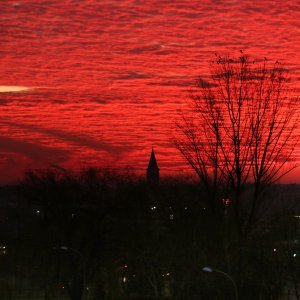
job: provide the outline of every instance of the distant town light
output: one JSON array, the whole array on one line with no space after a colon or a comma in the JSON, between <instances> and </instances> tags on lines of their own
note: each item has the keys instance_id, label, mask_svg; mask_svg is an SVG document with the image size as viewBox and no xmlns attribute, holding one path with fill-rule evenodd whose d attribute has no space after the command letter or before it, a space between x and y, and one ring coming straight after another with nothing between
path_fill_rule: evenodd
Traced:
<instances>
[{"instance_id":1,"label":"distant town light","mask_svg":"<svg viewBox=\"0 0 300 300\"><path fill-rule=\"evenodd\" d=\"M274 247L273 252L276 252L278 250L275 248Z\"/></svg>"},{"instance_id":2,"label":"distant town light","mask_svg":"<svg viewBox=\"0 0 300 300\"><path fill-rule=\"evenodd\" d=\"M5 255L6 253L6 246L5 245L1 245L0 248L0 255Z\"/></svg>"},{"instance_id":3,"label":"distant town light","mask_svg":"<svg viewBox=\"0 0 300 300\"><path fill-rule=\"evenodd\" d=\"M222 201L224 206L226 206L226 207L230 205L231 204L231 200L228 198L223 198Z\"/></svg>"},{"instance_id":4,"label":"distant town light","mask_svg":"<svg viewBox=\"0 0 300 300\"><path fill-rule=\"evenodd\" d=\"M298 255L295 253L294 252L293 257L296 257Z\"/></svg>"}]
</instances>

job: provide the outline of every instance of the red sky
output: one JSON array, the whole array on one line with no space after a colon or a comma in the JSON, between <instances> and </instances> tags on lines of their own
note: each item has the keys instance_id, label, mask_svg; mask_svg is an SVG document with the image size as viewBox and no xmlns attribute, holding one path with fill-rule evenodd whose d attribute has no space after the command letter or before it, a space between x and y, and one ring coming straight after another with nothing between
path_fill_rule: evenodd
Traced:
<instances>
[{"instance_id":1,"label":"red sky","mask_svg":"<svg viewBox=\"0 0 300 300\"><path fill-rule=\"evenodd\" d=\"M153 144L162 174L178 174L187 168L171 141L172 125L178 111L184 104L196 76L207 76L207 67L215 51L237 54L240 48L256 57L266 57L283 62L293 71L295 88L300 89L299 55L300 51L300 1L212 0L171 0L118 0L114 1L98 0L18 0L0 0L0 101L1 105L0 158L0 182L8 182L18 179L26 168L52 164L77 168L89 165L118 167L128 165L137 170L145 170ZM300 182L300 171L296 170L286 178L286 182Z\"/></svg>"}]
</instances>

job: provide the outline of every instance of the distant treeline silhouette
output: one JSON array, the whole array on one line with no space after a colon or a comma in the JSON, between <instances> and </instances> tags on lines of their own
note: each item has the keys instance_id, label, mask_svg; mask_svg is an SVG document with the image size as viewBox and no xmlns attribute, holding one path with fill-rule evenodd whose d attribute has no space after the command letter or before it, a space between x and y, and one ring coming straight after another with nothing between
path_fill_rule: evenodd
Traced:
<instances>
[{"instance_id":1,"label":"distant treeline silhouette","mask_svg":"<svg viewBox=\"0 0 300 300\"><path fill-rule=\"evenodd\" d=\"M203 184L191 179L166 179L155 187L147 185L146 181L129 172L102 171L92 168L87 168L76 174L61 169L54 168L45 170L30 171L19 185L1 188L1 275L1 299L186 299L234 299L234 288L227 279L216 273L207 274L201 270L205 265L225 271L237 282L240 299L282 299L285 294L298 295L299 266L298 259L299 243L298 219L299 186L272 185L263 192L265 206L255 216L256 221L243 248L243 260L240 266L238 242L232 211L234 207L226 186L220 188L215 207L209 206L209 197ZM254 190L253 184L245 185L243 212L247 215L247 202Z\"/></svg>"}]
</instances>

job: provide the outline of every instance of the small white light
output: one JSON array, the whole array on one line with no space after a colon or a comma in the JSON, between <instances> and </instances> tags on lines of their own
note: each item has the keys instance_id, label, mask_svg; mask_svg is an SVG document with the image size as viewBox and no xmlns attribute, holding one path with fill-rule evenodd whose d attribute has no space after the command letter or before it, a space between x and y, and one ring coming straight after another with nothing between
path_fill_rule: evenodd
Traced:
<instances>
[{"instance_id":1,"label":"small white light","mask_svg":"<svg viewBox=\"0 0 300 300\"><path fill-rule=\"evenodd\" d=\"M39 214L40 214L40 210L36 210L36 213Z\"/></svg>"},{"instance_id":2,"label":"small white light","mask_svg":"<svg viewBox=\"0 0 300 300\"><path fill-rule=\"evenodd\" d=\"M294 252L293 257L296 257L298 255L295 253Z\"/></svg>"},{"instance_id":3,"label":"small white light","mask_svg":"<svg viewBox=\"0 0 300 300\"><path fill-rule=\"evenodd\" d=\"M210 267L204 267L203 266L202 271L211 273L212 271L213 273L213 269Z\"/></svg>"}]
</instances>

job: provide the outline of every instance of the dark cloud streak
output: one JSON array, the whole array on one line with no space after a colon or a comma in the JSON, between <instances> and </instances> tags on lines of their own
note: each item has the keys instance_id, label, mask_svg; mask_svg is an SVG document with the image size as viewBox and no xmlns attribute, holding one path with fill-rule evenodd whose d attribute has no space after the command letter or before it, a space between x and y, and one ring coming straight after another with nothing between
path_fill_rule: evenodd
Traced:
<instances>
[{"instance_id":1,"label":"dark cloud streak","mask_svg":"<svg viewBox=\"0 0 300 300\"><path fill-rule=\"evenodd\" d=\"M127 146L120 146L112 145L103 141L97 141L83 134L71 133L67 132L63 130L50 128L45 128L30 124L23 124L15 123L7 121L0 121L0 123L13 127L15 127L47 135L53 136L54 138L58 138L70 143L88 147L95 150L100 150L105 151L116 154L123 151L127 151L131 148Z\"/></svg>"}]
</instances>

